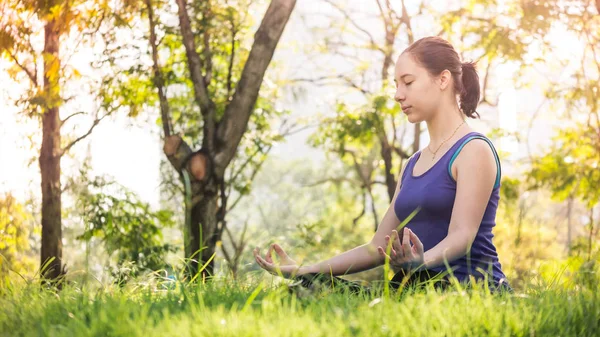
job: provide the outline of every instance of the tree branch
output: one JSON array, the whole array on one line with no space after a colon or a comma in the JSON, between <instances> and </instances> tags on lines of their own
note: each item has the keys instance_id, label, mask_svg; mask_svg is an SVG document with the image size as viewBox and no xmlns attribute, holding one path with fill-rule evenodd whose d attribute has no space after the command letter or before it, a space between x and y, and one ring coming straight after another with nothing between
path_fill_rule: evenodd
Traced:
<instances>
[{"instance_id":1,"label":"tree branch","mask_svg":"<svg viewBox=\"0 0 600 337\"><path fill-rule=\"evenodd\" d=\"M373 93L368 90L353 82L351 78L344 74L338 74L340 75L326 76L322 76L314 78L295 78L287 81L293 83L300 82L304 82L311 83L315 85L326 85L326 83L317 83L320 82L330 80L341 80L351 87L357 90L366 95Z\"/></svg>"},{"instance_id":2,"label":"tree branch","mask_svg":"<svg viewBox=\"0 0 600 337\"><path fill-rule=\"evenodd\" d=\"M254 153L252 153L240 167L238 171L235 174L234 173L230 179L230 181L235 181L242 172L246 165L251 162L254 157L259 153L261 152L262 148L259 147ZM270 148L271 147L269 147L266 152L267 153L269 152Z\"/></svg>"},{"instance_id":3,"label":"tree branch","mask_svg":"<svg viewBox=\"0 0 600 337\"><path fill-rule=\"evenodd\" d=\"M374 225L374 232L376 232L379 223L378 216L376 209L375 201L370 186L368 186L366 187L370 197L371 201L371 210L373 215Z\"/></svg>"},{"instance_id":4,"label":"tree branch","mask_svg":"<svg viewBox=\"0 0 600 337\"><path fill-rule=\"evenodd\" d=\"M8 50L7 51L8 55L12 58L16 65L20 68L26 73L28 77L31 81L34 86L37 86L37 80L33 72L26 67L22 64L19 61L13 53Z\"/></svg>"},{"instance_id":5,"label":"tree branch","mask_svg":"<svg viewBox=\"0 0 600 337\"><path fill-rule=\"evenodd\" d=\"M331 0L322 0L329 4L340 12L355 28L366 35L369 39L371 43L372 47L382 52L384 52L384 50L376 43L374 38L371 33L367 30L359 26L350 16L346 11L333 1Z\"/></svg>"},{"instance_id":6,"label":"tree branch","mask_svg":"<svg viewBox=\"0 0 600 337\"><path fill-rule=\"evenodd\" d=\"M206 64L206 74L204 78L205 82L208 87L212 79L213 64L212 61L212 55L210 47L210 36L208 27L210 27L210 23L205 26L207 27L204 31L203 38L204 46L203 50ZM210 12L210 1L207 0L205 10L202 16L204 20L205 20L213 15Z\"/></svg>"},{"instance_id":7,"label":"tree branch","mask_svg":"<svg viewBox=\"0 0 600 337\"><path fill-rule=\"evenodd\" d=\"M393 136L392 143L392 147L395 147L398 142L397 131L397 127L395 121L394 115L391 115L390 118L391 118L392 130Z\"/></svg>"},{"instance_id":8,"label":"tree branch","mask_svg":"<svg viewBox=\"0 0 600 337\"><path fill-rule=\"evenodd\" d=\"M86 113L82 111L78 111L80 112L77 112L68 116L63 120L62 120L60 124L61 124L61 126L65 124L69 119L77 115L84 114Z\"/></svg>"},{"instance_id":9,"label":"tree branch","mask_svg":"<svg viewBox=\"0 0 600 337\"><path fill-rule=\"evenodd\" d=\"M402 5L402 11L401 22L405 24L407 28L407 32L409 43L410 44L414 43L414 36L411 23L411 18L408 14L407 9L406 11L405 1L403 0L401 1Z\"/></svg>"},{"instance_id":10,"label":"tree branch","mask_svg":"<svg viewBox=\"0 0 600 337\"><path fill-rule=\"evenodd\" d=\"M327 178L315 181L315 182L308 184L300 185L303 187L312 187L320 185L328 182L339 183L344 182L348 182L352 183L355 182L351 179L346 177L330 177L332 178Z\"/></svg>"},{"instance_id":11,"label":"tree branch","mask_svg":"<svg viewBox=\"0 0 600 337\"><path fill-rule=\"evenodd\" d=\"M73 141L61 150L59 156L61 156L67 152L76 144L90 135L95 127L106 117L110 115L112 113L106 113L105 115L100 118L98 118L93 122L91 126L86 133Z\"/></svg>"},{"instance_id":12,"label":"tree branch","mask_svg":"<svg viewBox=\"0 0 600 337\"><path fill-rule=\"evenodd\" d=\"M202 67L201 60L197 52L193 34L188 13L186 0L176 0L178 7L178 13L183 41L186 50L186 54L188 62L188 66L193 84L196 102L199 106L204 119L203 147L212 155L214 148L215 116L215 107L214 103L209 97L206 83L202 73Z\"/></svg>"},{"instance_id":13,"label":"tree branch","mask_svg":"<svg viewBox=\"0 0 600 337\"><path fill-rule=\"evenodd\" d=\"M390 18L391 20L396 19L396 21L400 21L401 19L393 8L390 1L388 0L386 0L386 6L388 10ZM402 5L404 8L404 0L402 1Z\"/></svg>"},{"instance_id":14,"label":"tree branch","mask_svg":"<svg viewBox=\"0 0 600 337\"><path fill-rule=\"evenodd\" d=\"M323 76L312 78L295 78L288 80L289 83L302 82L306 82L314 84L318 84L315 82L319 82L329 80L333 80L342 79L346 76L343 74L338 74L340 75L328 76Z\"/></svg>"},{"instance_id":15,"label":"tree branch","mask_svg":"<svg viewBox=\"0 0 600 337\"><path fill-rule=\"evenodd\" d=\"M227 78L227 98L228 102L231 98L232 86L232 76L236 50L236 45L235 41L237 33L237 29L233 17L230 17L231 27L231 52L229 62Z\"/></svg>"},{"instance_id":16,"label":"tree branch","mask_svg":"<svg viewBox=\"0 0 600 337\"><path fill-rule=\"evenodd\" d=\"M356 228L358 221L363 217L366 212L366 197L365 193L362 193L362 203L363 205L361 213L353 219L353 228Z\"/></svg>"},{"instance_id":17,"label":"tree branch","mask_svg":"<svg viewBox=\"0 0 600 337\"><path fill-rule=\"evenodd\" d=\"M217 177L223 177L226 168L233 158L245 131L250 117L253 111L266 70L272 58L277 45L297 0L272 0L256 33L253 45L232 99L226 108L223 116L216 131L216 136L219 147L218 152L215 156L215 173ZM180 2L185 0L176 0Z\"/></svg>"},{"instance_id":18,"label":"tree branch","mask_svg":"<svg viewBox=\"0 0 600 337\"><path fill-rule=\"evenodd\" d=\"M365 95L368 95L373 93L368 90L363 88L359 85L353 82L352 79L346 76L344 78L347 84L351 87L359 91Z\"/></svg>"},{"instance_id":19,"label":"tree branch","mask_svg":"<svg viewBox=\"0 0 600 337\"><path fill-rule=\"evenodd\" d=\"M317 124L308 124L294 129L291 127L287 130L279 135L282 137L284 137L296 134L303 131L308 129L315 128L321 125L321 123Z\"/></svg>"},{"instance_id":20,"label":"tree branch","mask_svg":"<svg viewBox=\"0 0 600 337\"><path fill-rule=\"evenodd\" d=\"M394 150L401 158L406 159L410 158L410 154L409 156L408 153L401 148L396 146L393 147Z\"/></svg>"},{"instance_id":21,"label":"tree branch","mask_svg":"<svg viewBox=\"0 0 600 337\"><path fill-rule=\"evenodd\" d=\"M167 97L166 96L164 88L164 82L158 61L158 53L156 39L156 34L155 30L156 24L154 21L154 13L151 0L145 0L147 8L150 34L150 42L153 64L153 68L154 76L153 81L158 92L161 115L164 136L169 137L172 132L172 128L170 116L170 110Z\"/></svg>"},{"instance_id":22,"label":"tree branch","mask_svg":"<svg viewBox=\"0 0 600 337\"><path fill-rule=\"evenodd\" d=\"M253 173L251 175L249 181L253 181L260 169L264 163L264 161L262 161L258 163L254 169ZM231 211L239 202L242 198L243 196L241 193L237 198L232 204L230 208L227 209L227 212ZM263 153L268 154L272 148L272 146L269 146L265 152ZM242 170L245 165L242 165L244 166L240 167L240 171Z\"/></svg>"},{"instance_id":23,"label":"tree branch","mask_svg":"<svg viewBox=\"0 0 600 337\"><path fill-rule=\"evenodd\" d=\"M488 58L488 61L485 72L482 89L482 98L481 103L484 103L494 107L498 106L498 103L499 99L496 99L496 102L491 102L487 99L487 95L486 94L488 90L489 79L491 66L492 66L492 60Z\"/></svg>"},{"instance_id":24,"label":"tree branch","mask_svg":"<svg viewBox=\"0 0 600 337\"><path fill-rule=\"evenodd\" d=\"M230 266L234 263L233 262L230 256L225 247L225 245L221 244L221 250L225 259ZM228 231L227 228L226 231ZM234 249L235 251L235 246Z\"/></svg>"}]
</instances>

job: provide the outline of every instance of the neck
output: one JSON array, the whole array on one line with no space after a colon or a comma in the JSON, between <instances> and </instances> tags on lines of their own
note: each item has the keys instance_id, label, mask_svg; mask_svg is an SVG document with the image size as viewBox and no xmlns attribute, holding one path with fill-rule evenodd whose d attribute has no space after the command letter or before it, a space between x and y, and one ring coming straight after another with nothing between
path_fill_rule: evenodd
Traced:
<instances>
[{"instance_id":1,"label":"neck","mask_svg":"<svg viewBox=\"0 0 600 337\"><path fill-rule=\"evenodd\" d=\"M438 111L432 119L426 121L430 140L430 145L434 150L443 142L447 140L464 121L464 117L456 105L451 111ZM462 124L461 128L465 126Z\"/></svg>"}]
</instances>

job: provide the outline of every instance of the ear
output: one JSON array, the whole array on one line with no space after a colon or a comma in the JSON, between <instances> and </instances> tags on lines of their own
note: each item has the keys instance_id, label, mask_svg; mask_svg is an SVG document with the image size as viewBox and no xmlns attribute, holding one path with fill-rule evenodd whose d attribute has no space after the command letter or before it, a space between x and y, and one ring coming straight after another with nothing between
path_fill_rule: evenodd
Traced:
<instances>
[{"instance_id":1,"label":"ear","mask_svg":"<svg viewBox=\"0 0 600 337\"><path fill-rule=\"evenodd\" d=\"M452 75L450 71L446 69L442 71L438 78L438 83L442 91L447 89L450 85L452 79Z\"/></svg>"}]
</instances>

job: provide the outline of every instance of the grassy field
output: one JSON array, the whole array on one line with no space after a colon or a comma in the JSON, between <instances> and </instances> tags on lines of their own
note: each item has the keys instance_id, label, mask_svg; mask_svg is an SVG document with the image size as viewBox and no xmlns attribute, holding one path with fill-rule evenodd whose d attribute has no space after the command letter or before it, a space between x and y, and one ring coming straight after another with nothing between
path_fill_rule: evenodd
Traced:
<instances>
[{"instance_id":1,"label":"grassy field","mask_svg":"<svg viewBox=\"0 0 600 337\"><path fill-rule=\"evenodd\" d=\"M112 286L94 290L82 290L70 284L58 294L33 285L17 285L6 283L0 287L0 336L284 336L600 336L600 298L598 289L573 287L569 290L539 287L512 294L491 295L483 289L466 291L459 289L442 292L431 289L413 292L378 291L370 295L353 295L335 292L290 293L285 286L267 285L263 283L243 285L217 280L209 284L190 286L178 284L167 289L152 283L134 283L122 288Z\"/></svg>"}]
</instances>

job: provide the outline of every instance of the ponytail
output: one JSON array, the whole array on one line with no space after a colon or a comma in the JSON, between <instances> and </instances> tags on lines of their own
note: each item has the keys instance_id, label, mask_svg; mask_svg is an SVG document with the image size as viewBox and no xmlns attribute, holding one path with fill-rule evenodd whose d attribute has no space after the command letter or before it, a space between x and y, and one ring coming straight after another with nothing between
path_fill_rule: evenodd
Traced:
<instances>
[{"instance_id":1,"label":"ponytail","mask_svg":"<svg viewBox=\"0 0 600 337\"><path fill-rule=\"evenodd\" d=\"M475 67L475 63L471 62L466 62L461 64L462 71L462 75L461 79L462 83L462 87L460 93L460 108L467 117L474 118L478 118L479 114L476 109L480 99L480 94L479 77Z\"/></svg>"}]
</instances>

